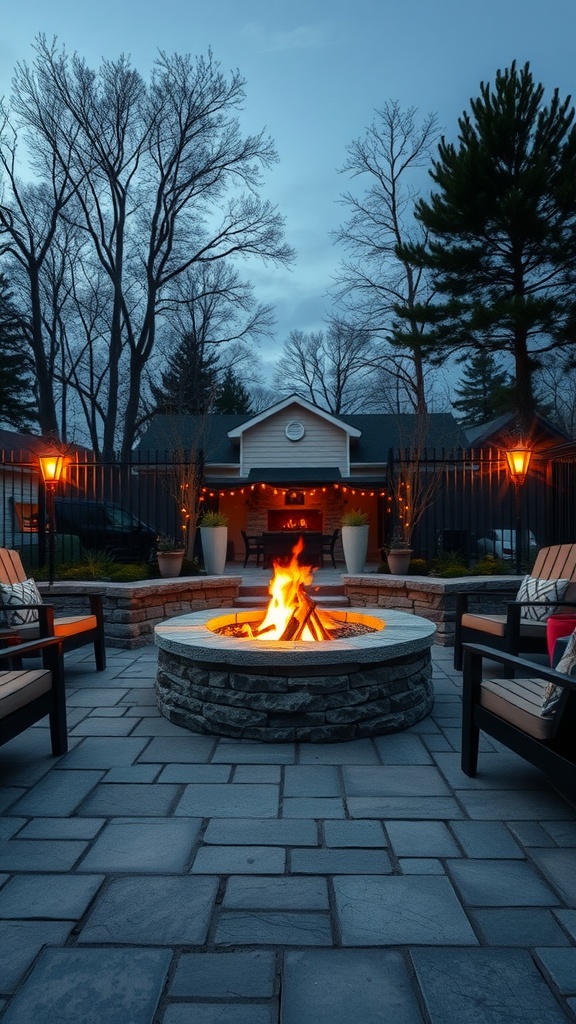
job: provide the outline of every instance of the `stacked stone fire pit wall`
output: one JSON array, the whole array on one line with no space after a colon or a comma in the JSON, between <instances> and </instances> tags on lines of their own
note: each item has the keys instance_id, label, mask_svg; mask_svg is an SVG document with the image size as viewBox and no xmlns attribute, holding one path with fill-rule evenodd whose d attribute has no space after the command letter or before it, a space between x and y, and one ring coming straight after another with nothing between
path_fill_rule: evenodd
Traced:
<instances>
[{"instance_id":1,"label":"stacked stone fire pit wall","mask_svg":"<svg viewBox=\"0 0 576 1024\"><path fill-rule=\"evenodd\" d=\"M480 591L482 596L474 599L477 610L487 612L505 612L505 599L512 600L520 585L521 577L513 576L483 576L449 579L434 579L429 577L393 576L382 574L365 574L360 576L343 575L342 580L346 596L353 607L392 609L413 613L436 623L436 644L454 647L456 596L458 592Z\"/></svg>"},{"instance_id":2,"label":"stacked stone fire pit wall","mask_svg":"<svg viewBox=\"0 0 576 1024\"><path fill-rule=\"evenodd\" d=\"M427 715L433 707L430 648L434 638L434 626L414 616L390 611L384 629L351 641L263 643L213 634L206 626L211 617L208 613L181 616L159 626L155 632L159 651L156 692L159 709L169 720L195 732L271 742L331 742L385 734L407 728ZM359 609L334 613L357 622ZM237 618L234 613L225 616L229 621Z\"/></svg>"}]
</instances>

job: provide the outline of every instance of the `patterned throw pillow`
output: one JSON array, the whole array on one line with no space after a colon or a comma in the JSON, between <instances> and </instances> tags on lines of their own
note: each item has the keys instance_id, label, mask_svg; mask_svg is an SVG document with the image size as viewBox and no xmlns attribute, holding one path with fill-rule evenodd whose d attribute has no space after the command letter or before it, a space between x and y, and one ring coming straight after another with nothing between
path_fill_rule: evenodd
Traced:
<instances>
[{"instance_id":1,"label":"patterned throw pillow","mask_svg":"<svg viewBox=\"0 0 576 1024\"><path fill-rule=\"evenodd\" d=\"M562 599L568 587L570 581L568 579L548 580L534 578L527 575L523 579L516 597L516 601L526 601L542 603L542 608L531 606L525 607L522 611L522 618L536 621L544 621L556 611L556 603Z\"/></svg>"},{"instance_id":2,"label":"patterned throw pillow","mask_svg":"<svg viewBox=\"0 0 576 1024\"><path fill-rule=\"evenodd\" d=\"M563 656L556 666L556 671L564 673L568 675L576 675L576 629L571 635L568 641L565 652ZM563 687L553 683L548 683L544 694L541 711L541 716L545 717L550 716L556 712L561 697L564 691Z\"/></svg>"},{"instance_id":3,"label":"patterned throw pillow","mask_svg":"<svg viewBox=\"0 0 576 1024\"><path fill-rule=\"evenodd\" d=\"M24 604L42 604L42 598L34 580L30 578L21 583L9 584L0 583L0 602L2 606L4 623L7 627L15 627L38 622L38 612L31 608L18 608L17 606Z\"/></svg>"}]
</instances>

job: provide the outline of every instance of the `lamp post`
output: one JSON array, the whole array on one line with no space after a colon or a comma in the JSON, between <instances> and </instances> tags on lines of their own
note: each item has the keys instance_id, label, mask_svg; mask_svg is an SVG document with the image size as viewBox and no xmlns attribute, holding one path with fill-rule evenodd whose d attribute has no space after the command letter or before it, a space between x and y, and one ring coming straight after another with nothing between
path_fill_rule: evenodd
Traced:
<instances>
[{"instance_id":1,"label":"lamp post","mask_svg":"<svg viewBox=\"0 0 576 1024\"><path fill-rule=\"evenodd\" d=\"M516 574L521 575L521 490L526 478L532 454L531 450L524 442L520 442L510 449L506 450L506 455L510 476L514 485L515 491L516 544Z\"/></svg>"},{"instance_id":2,"label":"lamp post","mask_svg":"<svg viewBox=\"0 0 576 1024\"><path fill-rule=\"evenodd\" d=\"M54 539L55 534L54 511L54 492L60 480L64 465L64 457L58 454L48 454L38 457L41 475L46 491L46 499L49 551L49 583L51 587L54 580L54 564L55 560Z\"/></svg>"}]
</instances>

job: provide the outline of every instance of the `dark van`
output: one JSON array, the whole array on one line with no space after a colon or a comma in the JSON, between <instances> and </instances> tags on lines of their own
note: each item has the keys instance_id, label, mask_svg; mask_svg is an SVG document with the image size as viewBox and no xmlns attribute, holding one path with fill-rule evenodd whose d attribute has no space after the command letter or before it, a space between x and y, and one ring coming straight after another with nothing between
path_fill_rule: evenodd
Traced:
<instances>
[{"instance_id":1,"label":"dark van","mask_svg":"<svg viewBox=\"0 0 576 1024\"><path fill-rule=\"evenodd\" d=\"M121 506L112 502L78 499L69 499L56 497L54 502L56 533L61 534L70 534L78 536L84 548L95 551L106 551L119 561L141 562L150 560L156 548L157 532Z\"/></svg>"}]
</instances>

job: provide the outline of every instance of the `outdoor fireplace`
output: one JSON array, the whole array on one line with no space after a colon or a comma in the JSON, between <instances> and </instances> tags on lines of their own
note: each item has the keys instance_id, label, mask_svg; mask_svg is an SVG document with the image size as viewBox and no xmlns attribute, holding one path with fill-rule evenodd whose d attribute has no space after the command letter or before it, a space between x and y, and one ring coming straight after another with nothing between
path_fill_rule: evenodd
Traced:
<instances>
[{"instance_id":1,"label":"outdoor fireplace","mask_svg":"<svg viewBox=\"0 0 576 1024\"><path fill-rule=\"evenodd\" d=\"M323 526L323 515L321 510L317 509L295 508L288 508L284 509L269 509L267 513L267 525L269 531L307 531L322 532Z\"/></svg>"},{"instance_id":2,"label":"outdoor fireplace","mask_svg":"<svg viewBox=\"0 0 576 1024\"><path fill-rule=\"evenodd\" d=\"M430 650L436 627L426 619L403 612L354 609L321 609L314 603L311 570L298 565L296 547L289 567L277 568L270 586L272 597L266 613L261 610L201 611L169 619L155 628L155 638L159 651L156 693L159 709L169 720L196 732L275 742L346 740L397 731L416 723L431 711L433 703ZM285 587L296 600L294 607L283 608L278 622L278 588ZM290 582L277 583L288 572L295 574Z\"/></svg>"}]
</instances>

